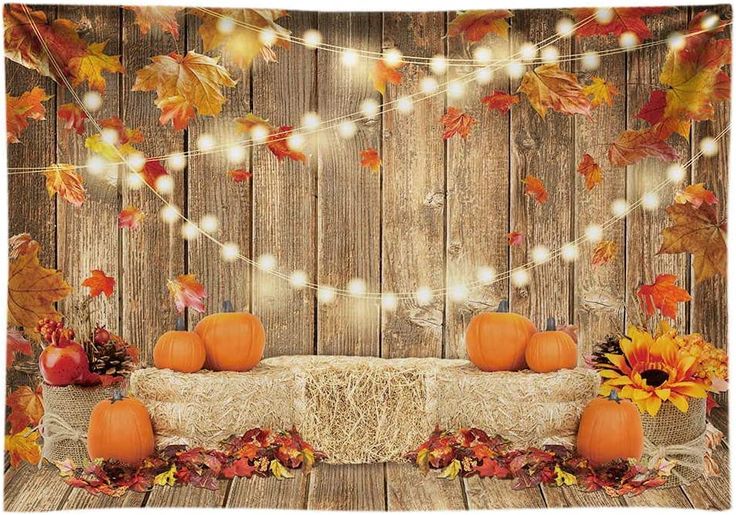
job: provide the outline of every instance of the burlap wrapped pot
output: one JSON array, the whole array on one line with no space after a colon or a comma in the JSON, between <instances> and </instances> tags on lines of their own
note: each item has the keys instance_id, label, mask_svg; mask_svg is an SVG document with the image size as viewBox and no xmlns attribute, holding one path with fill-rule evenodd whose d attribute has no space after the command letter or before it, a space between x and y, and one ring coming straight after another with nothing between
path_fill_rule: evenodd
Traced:
<instances>
[{"instance_id":1,"label":"burlap wrapped pot","mask_svg":"<svg viewBox=\"0 0 736 515\"><path fill-rule=\"evenodd\" d=\"M668 460L677 462L672 475L664 487L673 487L692 482L703 476L704 472L704 458L706 450L705 434L706 430L706 399L688 399L689 407L686 413L680 412L671 402L664 402L656 416L652 417L647 413L642 414L642 423L644 431L645 443L644 455L648 459L655 459L664 458Z\"/></svg>"},{"instance_id":2,"label":"burlap wrapped pot","mask_svg":"<svg viewBox=\"0 0 736 515\"><path fill-rule=\"evenodd\" d=\"M76 464L83 464L89 460L86 445L86 440L88 425L91 413L95 405L100 401L111 398L114 392L119 389L123 389L124 385L117 385L109 387L91 386L87 387L73 385L61 387L43 384L43 392L44 414L40 425L40 429L43 440L42 457L52 462L62 461L69 458Z\"/></svg>"}]
</instances>

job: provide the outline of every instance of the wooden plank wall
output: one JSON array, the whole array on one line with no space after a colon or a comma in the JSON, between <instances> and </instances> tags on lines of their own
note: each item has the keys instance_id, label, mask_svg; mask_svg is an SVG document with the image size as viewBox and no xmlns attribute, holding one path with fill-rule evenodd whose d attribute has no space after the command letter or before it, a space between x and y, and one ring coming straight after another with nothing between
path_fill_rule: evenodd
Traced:
<instances>
[{"instance_id":1,"label":"wooden plank wall","mask_svg":"<svg viewBox=\"0 0 736 515\"><path fill-rule=\"evenodd\" d=\"M255 149L245 167L253 167L253 181L236 185L225 175L230 166L221 154L191 158L187 170L174 172L176 187L170 199L196 221L209 212L221 218L220 240L236 242L246 255L274 254L284 270L302 269L318 281L343 287L354 275L365 279L370 290L412 290L422 283L437 288L475 279L475 266L488 264L500 272L528 261L534 244L555 248L581 234L587 224L608 218L610 200L626 196L631 202L663 177L665 166L653 159L625 170L606 171L604 183L590 194L574 170L584 151L603 162L605 144L623 129L641 125L633 119L657 81L666 50L661 46L604 59L599 73L622 91L612 108L601 107L590 120L551 113L543 121L524 100L506 116L488 112L478 101L494 89L514 91L520 83L499 72L490 85L470 85L461 100L439 97L417 103L411 116L392 111L361 125L357 137L346 142L331 134L321 134L308 165L278 161L263 148ZM466 302L454 302L438 295L428 307L405 301L395 312L383 312L375 305L342 299L330 305L318 304L311 290L298 291L251 270L243 263L223 263L216 248L207 241L184 242L177 226L169 227L158 218L159 203L147 190L132 191L123 180L111 183L89 178L90 198L80 210L47 198L41 173L10 176L10 234L28 231L42 243L44 263L61 267L76 291L61 307L69 312L87 294L80 284L92 268L101 268L119 279L114 298L92 302L96 318L141 347L147 360L157 336L172 326L176 317L166 291L166 280L184 272L195 273L208 289L208 312L215 312L225 298L262 316L268 332L267 354L332 353L392 357L419 356L464 357L463 330L471 317L509 295L513 309L531 317L540 327L548 315L581 325L581 354L588 352L595 340L624 327L623 310L639 282L652 282L657 272L675 272L694 294L694 302L680 309L680 327L700 330L720 346L726 346L726 288L721 277L695 287L687 256L655 256L661 228L666 224L664 210L634 212L607 235L622 249L612 265L592 269L587 248L574 266L555 260L533 271L530 285L517 289L505 281L472 293ZM228 121L251 111L277 124L299 125L303 112L316 110L324 120L358 110L364 98L381 99L372 89L365 64L349 70L340 64L339 54L293 46L274 64L259 62L247 73L223 61L239 84L228 92L224 111L218 119L198 117L185 132L159 126L152 93L130 92L136 72L155 55L190 49L202 50L195 17L186 16L178 42L156 30L144 36L133 22L133 13L116 7L48 7L49 16L66 16L83 23L87 40L107 41L110 54L122 53L126 74L108 77L108 90L99 117L121 116L129 127L142 127L147 139L141 148L151 156L195 148L198 137L207 131L220 140L232 132ZM326 42L374 51L395 47L410 55L469 57L469 49L456 39L443 38L455 13L293 13L283 23L297 35L309 28L319 28ZM17 95L38 84L55 96L46 103L50 114L45 122L32 123L20 144L9 145L9 166L44 166L54 162L83 162L86 158L82 139L64 135L53 114L57 106L71 99L61 86L7 61L8 92ZM558 11L515 11L509 48L553 35ZM703 181L720 196L722 213L726 210L727 154L723 149L717 157L698 161L691 171L694 181ZM480 121L467 140L442 141L440 118L449 104L465 108ZM677 145L684 161L704 136L717 134L729 120L728 104L721 103L715 121L695 125L690 143ZM684 8L669 10L651 23L657 40L685 27L693 13ZM402 85L388 88L384 101L415 92L428 68L407 64ZM616 46L614 37L583 40L567 39L557 44L562 55ZM130 204L138 205L148 216L138 231L117 230L117 211ZM538 175L550 188L550 202L538 206L523 195L523 178ZM379 175L359 167L359 151L371 147L380 149L384 165ZM504 236L511 229L525 234L524 245L509 250ZM567 63L564 68L578 71L579 63ZM665 205L674 186L661 195ZM189 313L190 325L201 316Z\"/></svg>"}]
</instances>

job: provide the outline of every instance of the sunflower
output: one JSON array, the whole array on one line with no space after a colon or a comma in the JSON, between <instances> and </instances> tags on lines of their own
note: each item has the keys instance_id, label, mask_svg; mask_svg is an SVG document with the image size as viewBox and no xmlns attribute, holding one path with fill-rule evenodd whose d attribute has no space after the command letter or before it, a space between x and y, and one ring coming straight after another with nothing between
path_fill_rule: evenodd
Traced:
<instances>
[{"instance_id":1,"label":"sunflower","mask_svg":"<svg viewBox=\"0 0 736 515\"><path fill-rule=\"evenodd\" d=\"M695 356L681 351L672 333L665 331L653 336L648 332L631 325L619 343L623 354L605 354L614 367L600 370L600 374L605 380L600 389L601 395L608 395L612 389L618 389L620 397L630 399L636 403L641 412L647 412L652 416L656 416L663 402L669 401L682 412L688 411L688 398L706 398L706 386L695 375L697 360Z\"/></svg>"}]
</instances>

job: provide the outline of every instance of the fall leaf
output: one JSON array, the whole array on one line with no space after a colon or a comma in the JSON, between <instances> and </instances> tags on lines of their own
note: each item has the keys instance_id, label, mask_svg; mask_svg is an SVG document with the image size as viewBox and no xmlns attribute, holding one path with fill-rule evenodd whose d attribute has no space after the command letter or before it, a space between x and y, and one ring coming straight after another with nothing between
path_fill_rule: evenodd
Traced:
<instances>
[{"instance_id":1,"label":"fall leaf","mask_svg":"<svg viewBox=\"0 0 736 515\"><path fill-rule=\"evenodd\" d=\"M57 109L57 115L64 123L62 126L65 131L73 131L80 135L84 133L85 129L85 121L87 117L86 113L75 103L69 103L61 105Z\"/></svg>"},{"instance_id":2,"label":"fall leaf","mask_svg":"<svg viewBox=\"0 0 736 515\"><path fill-rule=\"evenodd\" d=\"M364 167L369 169L374 172L379 172L380 170L382 161L378 152L376 148L368 148L360 152L360 164Z\"/></svg>"},{"instance_id":3,"label":"fall leaf","mask_svg":"<svg viewBox=\"0 0 736 515\"><path fill-rule=\"evenodd\" d=\"M697 209L704 203L710 205L718 204L718 199L715 194L704 187L704 183L697 183L695 184L689 185L675 194L675 202L682 204L689 203Z\"/></svg>"},{"instance_id":4,"label":"fall leaf","mask_svg":"<svg viewBox=\"0 0 736 515\"><path fill-rule=\"evenodd\" d=\"M477 121L476 119L463 111L454 107L448 107L447 111L441 119L441 123L444 125L445 129L442 136L445 141L457 135L464 139L466 139L472 127Z\"/></svg>"},{"instance_id":5,"label":"fall leaf","mask_svg":"<svg viewBox=\"0 0 736 515\"><path fill-rule=\"evenodd\" d=\"M558 486L568 485L573 485L577 484L577 480L574 474L569 473L561 469L559 465L555 465L554 471L555 475L555 484Z\"/></svg>"},{"instance_id":6,"label":"fall leaf","mask_svg":"<svg viewBox=\"0 0 736 515\"><path fill-rule=\"evenodd\" d=\"M611 21L607 23L599 22L596 18L596 8L580 8L572 9L571 12L578 24L575 33L577 37L583 37L599 35L610 35L619 36L626 32L633 32L641 42L652 37L651 31L642 17L662 13L667 8L659 7L624 7L610 9L612 16Z\"/></svg>"},{"instance_id":7,"label":"fall leaf","mask_svg":"<svg viewBox=\"0 0 736 515\"><path fill-rule=\"evenodd\" d=\"M600 167L590 155L586 153L581 160L577 168L577 172L584 177L587 190L592 190L597 185L602 182L603 178L602 171Z\"/></svg>"},{"instance_id":8,"label":"fall leaf","mask_svg":"<svg viewBox=\"0 0 736 515\"><path fill-rule=\"evenodd\" d=\"M233 88L236 83L230 76L225 68L218 63L218 59L190 51L185 56L175 52L165 55L156 56L151 59L153 63L137 71L132 91L156 91L155 105L161 109L160 123L164 124L171 120L175 129L180 130L187 126L195 111L200 115L219 115L226 98L222 91L223 87Z\"/></svg>"},{"instance_id":9,"label":"fall leaf","mask_svg":"<svg viewBox=\"0 0 736 515\"><path fill-rule=\"evenodd\" d=\"M269 466L269 470L274 477L279 480L287 478L294 478L293 474L277 460L272 460Z\"/></svg>"},{"instance_id":10,"label":"fall leaf","mask_svg":"<svg viewBox=\"0 0 736 515\"><path fill-rule=\"evenodd\" d=\"M548 109L571 115L578 114L589 116L592 108L591 102L584 92L575 75L560 69L558 64L550 63L535 68L524 75L518 90L526 95L530 103L543 119L546 116Z\"/></svg>"},{"instance_id":11,"label":"fall leaf","mask_svg":"<svg viewBox=\"0 0 736 515\"><path fill-rule=\"evenodd\" d=\"M174 300L177 312L182 313L186 307L201 313L205 312L205 306L203 301L207 296L204 286L197 281L194 274L179 275L175 280L168 280L167 285L170 295Z\"/></svg>"},{"instance_id":12,"label":"fall leaf","mask_svg":"<svg viewBox=\"0 0 736 515\"><path fill-rule=\"evenodd\" d=\"M24 336L22 332L15 329L8 328L7 331L7 344L6 367L12 367L13 364L17 355L33 356L31 344Z\"/></svg>"},{"instance_id":13,"label":"fall leaf","mask_svg":"<svg viewBox=\"0 0 736 515\"><path fill-rule=\"evenodd\" d=\"M509 246L517 246L521 244L523 240L523 234L519 232L509 232L507 235L507 239Z\"/></svg>"},{"instance_id":14,"label":"fall leaf","mask_svg":"<svg viewBox=\"0 0 736 515\"><path fill-rule=\"evenodd\" d=\"M104 271L97 269L91 271L91 276L86 278L82 283L82 286L90 288L90 297L96 297L103 293L109 298L113 293L116 282L114 278L106 275Z\"/></svg>"},{"instance_id":15,"label":"fall leaf","mask_svg":"<svg viewBox=\"0 0 736 515\"><path fill-rule=\"evenodd\" d=\"M387 64L381 59L376 61L371 74L373 82L373 88L382 95L385 95L386 84L398 85L401 83L403 76L401 72L397 69L400 66L391 66Z\"/></svg>"},{"instance_id":16,"label":"fall leaf","mask_svg":"<svg viewBox=\"0 0 736 515\"><path fill-rule=\"evenodd\" d=\"M496 110L501 113L507 113L513 105L517 104L521 101L518 95L512 95L502 91L494 90L491 94L486 96L481 99L481 102L486 105L489 110Z\"/></svg>"},{"instance_id":17,"label":"fall leaf","mask_svg":"<svg viewBox=\"0 0 736 515\"><path fill-rule=\"evenodd\" d=\"M611 84L601 77L595 76L591 78L591 83L583 88L583 93L591 99L591 104L594 108L604 103L610 106L613 102L613 97L619 94L619 90L615 85Z\"/></svg>"},{"instance_id":18,"label":"fall leaf","mask_svg":"<svg viewBox=\"0 0 736 515\"><path fill-rule=\"evenodd\" d=\"M714 206L709 204L702 204L698 209L689 204L679 204L675 203L667 208L667 213L673 225L664 229L662 233L663 241L657 254L673 254L687 252L694 256L693 264L696 282L700 282L717 274L726 275L727 250L726 245L726 222L719 220Z\"/></svg>"},{"instance_id":19,"label":"fall leaf","mask_svg":"<svg viewBox=\"0 0 736 515\"><path fill-rule=\"evenodd\" d=\"M504 39L508 39L509 24L506 20L514 15L508 10L470 10L468 11L460 12L450 23L448 27L448 35L452 37L458 36L462 34L467 41L474 42L480 41L489 33L494 34Z\"/></svg>"},{"instance_id":20,"label":"fall leaf","mask_svg":"<svg viewBox=\"0 0 736 515\"><path fill-rule=\"evenodd\" d=\"M106 89L106 81L102 74L103 72L118 73L124 72L124 68L120 62L119 56L109 56L103 53L107 42L88 44L87 51L84 55L72 58L69 62L69 66L73 73L72 78L72 85L76 87L87 81L89 88L104 94Z\"/></svg>"},{"instance_id":21,"label":"fall leaf","mask_svg":"<svg viewBox=\"0 0 736 515\"><path fill-rule=\"evenodd\" d=\"M29 386L24 385L18 387L7 396L6 402L6 406L10 409L10 413L7 418L10 428L10 433L15 434L22 431L25 427L29 426L34 427L38 425L44 413L44 407L42 397L42 388L40 385L33 389Z\"/></svg>"},{"instance_id":22,"label":"fall leaf","mask_svg":"<svg viewBox=\"0 0 736 515\"><path fill-rule=\"evenodd\" d=\"M659 138L658 134L650 129L642 129L640 130L627 130L620 134L616 141L610 145L608 152L608 157L609 161L613 166L622 167L634 164L646 158L653 157L665 161L673 161L678 159L678 154L669 144Z\"/></svg>"},{"instance_id":23,"label":"fall leaf","mask_svg":"<svg viewBox=\"0 0 736 515\"><path fill-rule=\"evenodd\" d=\"M172 464L170 468L166 471L159 474L155 476L153 483L159 486L173 486L176 482L176 474L177 470L176 465Z\"/></svg>"},{"instance_id":24,"label":"fall leaf","mask_svg":"<svg viewBox=\"0 0 736 515\"><path fill-rule=\"evenodd\" d=\"M659 310L662 316L673 319L677 317L677 304L690 301L692 298L687 291L679 287L675 284L677 277L671 274L660 274L655 279L655 283L641 285L637 290L637 295L642 303L645 313L648 317L654 315L655 309Z\"/></svg>"},{"instance_id":25,"label":"fall leaf","mask_svg":"<svg viewBox=\"0 0 736 515\"><path fill-rule=\"evenodd\" d=\"M6 123L7 141L10 143L20 143L19 137L28 126L28 120L45 120L46 110L42 103L50 98L41 87L35 87L31 90L23 93L18 97L14 97L6 94Z\"/></svg>"},{"instance_id":26,"label":"fall leaf","mask_svg":"<svg viewBox=\"0 0 736 515\"><path fill-rule=\"evenodd\" d=\"M276 57L271 45L265 44L260 37L260 31L254 29L271 29L276 36L274 44L283 48L289 48L290 32L276 23L277 20L287 15L287 11L275 9L204 9L194 9L193 13L201 18L202 22L198 30L205 52L221 47L223 57L243 70L248 70L254 58L260 54L267 63L275 61ZM233 20L233 30L225 32L218 28L223 18Z\"/></svg>"},{"instance_id":27,"label":"fall leaf","mask_svg":"<svg viewBox=\"0 0 736 515\"><path fill-rule=\"evenodd\" d=\"M288 139L294 129L286 124L271 132L267 139L266 146L277 159L279 162L286 158L301 162L306 162L307 158L305 154L299 151L290 148Z\"/></svg>"},{"instance_id":28,"label":"fall leaf","mask_svg":"<svg viewBox=\"0 0 736 515\"><path fill-rule=\"evenodd\" d=\"M51 199L56 194L74 206L79 207L83 204L86 198L86 191L83 184L82 177L74 170L74 166L69 164L54 164L45 169L44 174L46 178L46 188Z\"/></svg>"},{"instance_id":29,"label":"fall leaf","mask_svg":"<svg viewBox=\"0 0 736 515\"><path fill-rule=\"evenodd\" d=\"M29 233L20 233L9 238L9 257L11 260L17 258L22 255L30 253L39 248L38 242L34 240Z\"/></svg>"},{"instance_id":30,"label":"fall leaf","mask_svg":"<svg viewBox=\"0 0 736 515\"><path fill-rule=\"evenodd\" d=\"M603 240L598 242L593 249L591 261L592 265L597 266L603 265L607 263L611 260L618 250L617 244L611 240Z\"/></svg>"},{"instance_id":31,"label":"fall leaf","mask_svg":"<svg viewBox=\"0 0 736 515\"><path fill-rule=\"evenodd\" d=\"M548 193L543 182L537 177L529 175L522 182L524 185L524 194L533 198L537 203L545 203L548 199Z\"/></svg>"},{"instance_id":32,"label":"fall leaf","mask_svg":"<svg viewBox=\"0 0 736 515\"><path fill-rule=\"evenodd\" d=\"M438 477L443 479L454 480L462 469L460 461L457 459L453 459L441 472Z\"/></svg>"},{"instance_id":33,"label":"fall leaf","mask_svg":"<svg viewBox=\"0 0 736 515\"><path fill-rule=\"evenodd\" d=\"M11 466L16 468L24 461L36 466L40 462L41 456L41 448L38 442L39 437L39 433L28 427L15 434L5 436L5 452L9 453Z\"/></svg>"},{"instance_id":34,"label":"fall leaf","mask_svg":"<svg viewBox=\"0 0 736 515\"><path fill-rule=\"evenodd\" d=\"M115 141L106 140L101 133L93 134L85 139L85 147L91 151L103 157L110 162L118 162L121 156L127 156L138 151L135 145L142 143L144 139L143 133L140 128L132 129L126 127L121 119L117 117L111 117L99 121L100 127L104 130L109 130L114 131L115 137Z\"/></svg>"},{"instance_id":35,"label":"fall leaf","mask_svg":"<svg viewBox=\"0 0 736 515\"><path fill-rule=\"evenodd\" d=\"M119 212L118 217L118 227L123 228L128 228L133 230L138 228L145 217L145 214L138 208L134 206L129 206Z\"/></svg>"},{"instance_id":36,"label":"fall leaf","mask_svg":"<svg viewBox=\"0 0 736 515\"><path fill-rule=\"evenodd\" d=\"M159 160L152 159L146 161L141 171L139 172L145 182L150 186L154 188L156 187L156 183L161 176L169 175L165 167Z\"/></svg>"},{"instance_id":37,"label":"fall leaf","mask_svg":"<svg viewBox=\"0 0 736 515\"><path fill-rule=\"evenodd\" d=\"M646 121L652 126L651 131L655 134L657 139L664 140L674 133L680 134L684 139L689 140L691 121L683 117L669 115L665 118L665 113L667 106L667 97L665 92L661 90L655 90L650 94L650 98L637 114L636 117Z\"/></svg>"},{"instance_id":38,"label":"fall leaf","mask_svg":"<svg viewBox=\"0 0 736 515\"><path fill-rule=\"evenodd\" d=\"M252 175L250 171L243 169L234 169L227 171L228 174L235 183L239 183L247 181L251 179Z\"/></svg>"},{"instance_id":39,"label":"fall leaf","mask_svg":"<svg viewBox=\"0 0 736 515\"><path fill-rule=\"evenodd\" d=\"M168 33L175 39L179 39L179 26L176 15L184 9L180 7L156 6L148 6L143 5L139 6L125 6L124 9L135 12L135 23L139 28L142 34L148 34L153 26L160 28L163 32Z\"/></svg>"}]
</instances>

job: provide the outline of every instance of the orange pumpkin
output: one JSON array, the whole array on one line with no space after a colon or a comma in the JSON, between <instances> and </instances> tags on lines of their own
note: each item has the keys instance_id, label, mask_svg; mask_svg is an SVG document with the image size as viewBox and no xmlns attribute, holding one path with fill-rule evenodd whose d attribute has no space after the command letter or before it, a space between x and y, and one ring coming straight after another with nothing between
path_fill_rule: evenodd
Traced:
<instances>
[{"instance_id":1,"label":"orange pumpkin","mask_svg":"<svg viewBox=\"0 0 736 515\"><path fill-rule=\"evenodd\" d=\"M200 371L205 362L206 354L204 345L199 335L193 332L185 331L184 318L178 318L175 331L168 331L159 337L153 351L153 357L155 368L167 368L175 371L188 373Z\"/></svg>"},{"instance_id":2,"label":"orange pumpkin","mask_svg":"<svg viewBox=\"0 0 736 515\"><path fill-rule=\"evenodd\" d=\"M644 442L644 437L640 414L635 404L628 400L621 400L614 389L608 397L599 397L591 401L584 410L581 416L577 437L577 449L580 455L588 459L591 464L595 466L602 465L619 458L632 458L639 460L643 452Z\"/></svg>"},{"instance_id":3,"label":"orange pumpkin","mask_svg":"<svg viewBox=\"0 0 736 515\"><path fill-rule=\"evenodd\" d=\"M536 331L534 324L526 318L518 314L508 312L509 308L508 302L505 298L500 304L496 312L487 312L478 314L473 318L468 326L465 337L467 353L471 362L484 371L514 371L526 368L525 352L528 341Z\"/></svg>"},{"instance_id":4,"label":"orange pumpkin","mask_svg":"<svg viewBox=\"0 0 736 515\"><path fill-rule=\"evenodd\" d=\"M123 397L121 392L116 391L112 399L100 401L94 408L91 414L88 428L87 443L88 454L91 460L99 459L115 459L125 464L136 465L153 453L154 449L154 432L148 411L141 402L133 398Z\"/></svg>"},{"instance_id":5,"label":"orange pumpkin","mask_svg":"<svg viewBox=\"0 0 736 515\"><path fill-rule=\"evenodd\" d=\"M223 312L207 316L200 321L195 328L195 332L199 335L205 345L206 359L205 367L217 371L246 371L256 366L263 356L265 344L265 330L259 318L249 313L241 312L233 312L232 304L226 300L223 304Z\"/></svg>"},{"instance_id":6,"label":"orange pumpkin","mask_svg":"<svg viewBox=\"0 0 736 515\"><path fill-rule=\"evenodd\" d=\"M562 369L569 369L577 367L577 349L574 341L567 332L556 330L555 318L548 318L545 332L538 332L531 337L525 351L526 362L530 369L536 372L543 373L555 371Z\"/></svg>"}]
</instances>

